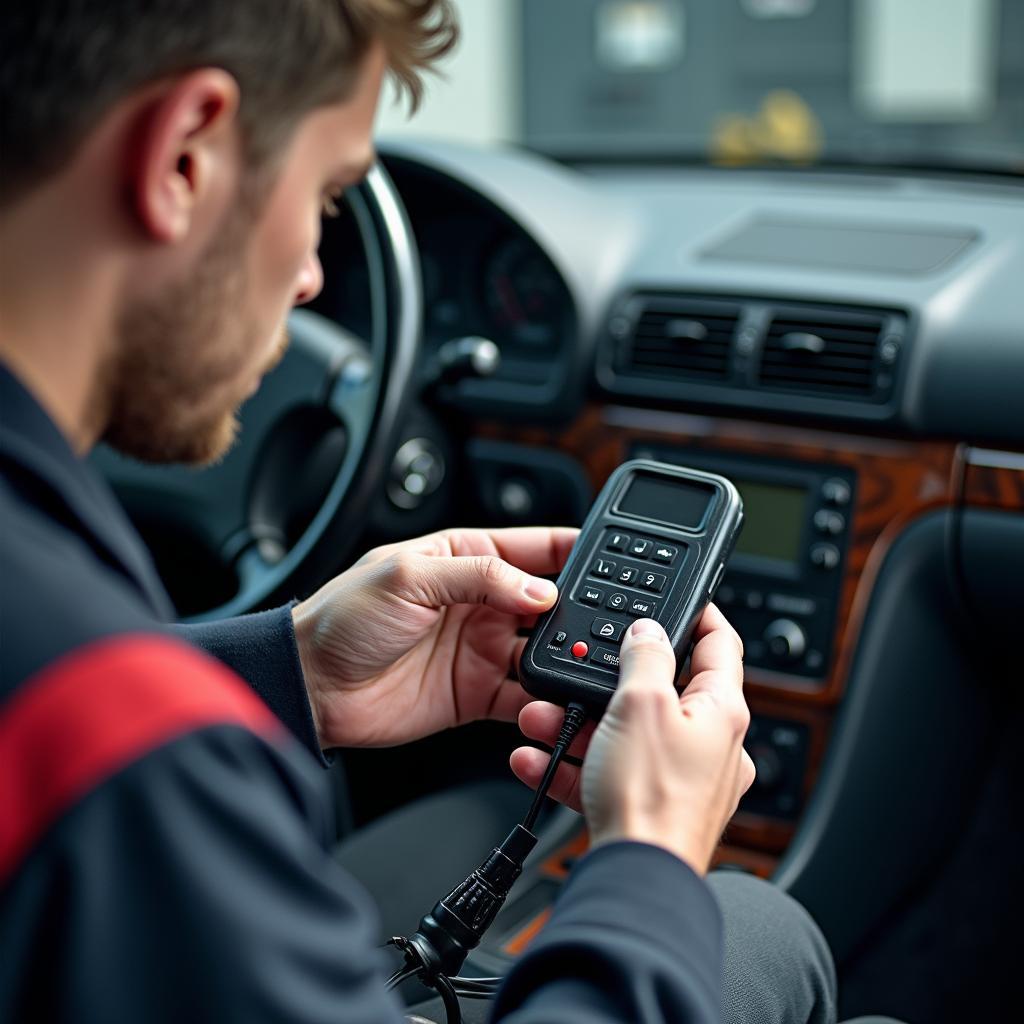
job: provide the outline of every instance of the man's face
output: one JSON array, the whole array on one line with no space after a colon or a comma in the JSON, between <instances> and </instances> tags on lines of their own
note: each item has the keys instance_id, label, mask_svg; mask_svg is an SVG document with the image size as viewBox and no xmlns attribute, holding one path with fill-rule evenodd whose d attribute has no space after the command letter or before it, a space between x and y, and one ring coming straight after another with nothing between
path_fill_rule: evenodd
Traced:
<instances>
[{"instance_id":1,"label":"man's face","mask_svg":"<svg viewBox=\"0 0 1024 1024\"><path fill-rule=\"evenodd\" d=\"M322 273L317 255L324 201L363 176L372 158L372 127L384 69L383 51L374 48L367 57L356 91L344 103L318 108L301 120L262 196L245 187L209 245L185 275L154 298L131 305L121 318L115 355L106 375L112 405L105 439L120 450L147 461L205 463L223 456L236 436L238 406L257 389L261 377L281 358L287 345L285 318L294 305L311 300L322 288Z\"/></svg>"}]
</instances>

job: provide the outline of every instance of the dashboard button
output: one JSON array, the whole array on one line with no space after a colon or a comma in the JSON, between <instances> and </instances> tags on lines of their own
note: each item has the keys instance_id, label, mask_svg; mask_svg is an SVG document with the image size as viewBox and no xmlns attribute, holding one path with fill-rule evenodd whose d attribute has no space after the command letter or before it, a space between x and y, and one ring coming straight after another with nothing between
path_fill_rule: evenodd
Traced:
<instances>
[{"instance_id":1,"label":"dashboard button","mask_svg":"<svg viewBox=\"0 0 1024 1024\"><path fill-rule=\"evenodd\" d=\"M624 552L629 544L631 539L629 536L622 533L615 532L610 535L605 546L609 550L619 552Z\"/></svg>"},{"instance_id":2,"label":"dashboard button","mask_svg":"<svg viewBox=\"0 0 1024 1024\"><path fill-rule=\"evenodd\" d=\"M578 600L582 603L596 606L600 605L603 598L603 591L598 588L586 586L578 592Z\"/></svg>"},{"instance_id":3,"label":"dashboard button","mask_svg":"<svg viewBox=\"0 0 1024 1024\"><path fill-rule=\"evenodd\" d=\"M591 627L591 633L596 637L613 642L618 642L621 638L625 626L621 623L606 619L595 619Z\"/></svg>"},{"instance_id":4,"label":"dashboard button","mask_svg":"<svg viewBox=\"0 0 1024 1024\"><path fill-rule=\"evenodd\" d=\"M811 563L817 567L828 571L833 570L838 566L840 558L839 551L834 545L828 544L817 544L812 547L810 553Z\"/></svg>"},{"instance_id":5,"label":"dashboard button","mask_svg":"<svg viewBox=\"0 0 1024 1024\"><path fill-rule=\"evenodd\" d=\"M625 609L628 602L628 598L626 594L619 592L614 592L609 595L606 607L613 610L620 611Z\"/></svg>"},{"instance_id":6,"label":"dashboard button","mask_svg":"<svg viewBox=\"0 0 1024 1024\"><path fill-rule=\"evenodd\" d=\"M843 507L849 504L851 497L851 490L849 485L846 481L839 478L831 478L823 482L821 489L822 499L828 504L838 507Z\"/></svg>"},{"instance_id":7,"label":"dashboard button","mask_svg":"<svg viewBox=\"0 0 1024 1024\"><path fill-rule=\"evenodd\" d=\"M643 588L658 593L663 591L667 578L664 574L650 572L644 571L640 576L640 580L639 585Z\"/></svg>"},{"instance_id":8,"label":"dashboard button","mask_svg":"<svg viewBox=\"0 0 1024 1024\"><path fill-rule=\"evenodd\" d=\"M770 593L767 598L766 605L769 610L787 615L813 616L817 608L816 602L813 598L805 596L779 593Z\"/></svg>"},{"instance_id":9,"label":"dashboard button","mask_svg":"<svg viewBox=\"0 0 1024 1024\"><path fill-rule=\"evenodd\" d=\"M837 512L827 509L820 509L814 513L813 521L815 528L821 533L836 536L842 533L846 525L845 517Z\"/></svg>"},{"instance_id":10,"label":"dashboard button","mask_svg":"<svg viewBox=\"0 0 1024 1024\"><path fill-rule=\"evenodd\" d=\"M641 558L647 558L652 546L652 541L642 538L637 538L630 546L629 551L631 555Z\"/></svg>"}]
</instances>

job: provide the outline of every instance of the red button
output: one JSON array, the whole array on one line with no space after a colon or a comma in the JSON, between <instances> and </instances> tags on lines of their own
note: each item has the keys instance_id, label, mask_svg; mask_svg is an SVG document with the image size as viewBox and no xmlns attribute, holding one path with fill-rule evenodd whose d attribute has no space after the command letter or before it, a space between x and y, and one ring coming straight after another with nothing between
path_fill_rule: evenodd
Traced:
<instances>
[{"instance_id":1,"label":"red button","mask_svg":"<svg viewBox=\"0 0 1024 1024\"><path fill-rule=\"evenodd\" d=\"M580 641L576 641L571 648L571 653L578 658L584 658L587 654L589 649L587 643Z\"/></svg>"}]
</instances>

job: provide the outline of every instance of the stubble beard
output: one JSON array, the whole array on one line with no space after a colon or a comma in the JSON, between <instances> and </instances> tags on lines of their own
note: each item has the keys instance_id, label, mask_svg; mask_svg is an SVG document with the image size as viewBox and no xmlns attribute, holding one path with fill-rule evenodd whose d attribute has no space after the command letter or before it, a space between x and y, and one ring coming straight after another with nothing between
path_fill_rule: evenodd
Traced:
<instances>
[{"instance_id":1,"label":"stubble beard","mask_svg":"<svg viewBox=\"0 0 1024 1024\"><path fill-rule=\"evenodd\" d=\"M115 354L104 377L109 413L104 439L121 452L147 462L204 465L220 460L230 448L239 432L238 409L245 397L245 373L238 370L251 364L252 346L260 343L259 327L248 319L245 304L245 250L253 219L250 211L240 203L186 278L169 286L161 295L126 310L120 323ZM270 365L280 359L288 342L283 331Z\"/></svg>"}]
</instances>

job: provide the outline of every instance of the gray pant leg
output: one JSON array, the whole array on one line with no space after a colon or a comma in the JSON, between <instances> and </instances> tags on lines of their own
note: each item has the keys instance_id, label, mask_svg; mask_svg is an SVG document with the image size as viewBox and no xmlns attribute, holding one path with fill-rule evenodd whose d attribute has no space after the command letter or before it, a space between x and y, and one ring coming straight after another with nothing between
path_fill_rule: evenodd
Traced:
<instances>
[{"instance_id":1,"label":"gray pant leg","mask_svg":"<svg viewBox=\"0 0 1024 1024\"><path fill-rule=\"evenodd\" d=\"M835 1024L837 1007L836 975L831 953L822 933L805 909L795 900L771 884L753 876L735 872L713 872L707 879L721 908L725 925L724 1024Z\"/></svg>"}]
</instances>

